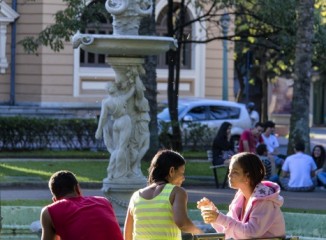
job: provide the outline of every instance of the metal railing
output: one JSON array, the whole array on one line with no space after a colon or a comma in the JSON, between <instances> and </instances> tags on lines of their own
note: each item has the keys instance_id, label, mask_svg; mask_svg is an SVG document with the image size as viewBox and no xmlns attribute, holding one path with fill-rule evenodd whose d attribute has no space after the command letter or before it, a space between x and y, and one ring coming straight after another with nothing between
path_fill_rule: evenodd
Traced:
<instances>
[{"instance_id":1,"label":"metal railing","mask_svg":"<svg viewBox=\"0 0 326 240\"><path fill-rule=\"evenodd\" d=\"M225 240L225 236L224 234L216 233L208 233L204 234L201 234L193 235L193 240Z\"/></svg>"},{"instance_id":2,"label":"metal railing","mask_svg":"<svg viewBox=\"0 0 326 240\"><path fill-rule=\"evenodd\" d=\"M208 233L204 234L201 234L193 235L193 240L225 240L225 236L224 234L216 233ZM299 237L295 236L286 236L288 237L283 237L265 238L255 238L255 240L299 240Z\"/></svg>"}]
</instances>

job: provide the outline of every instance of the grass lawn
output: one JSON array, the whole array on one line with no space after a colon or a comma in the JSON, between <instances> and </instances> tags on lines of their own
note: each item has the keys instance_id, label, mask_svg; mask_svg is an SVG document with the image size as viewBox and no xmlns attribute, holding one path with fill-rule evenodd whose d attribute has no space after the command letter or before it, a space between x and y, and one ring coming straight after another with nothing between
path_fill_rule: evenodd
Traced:
<instances>
[{"instance_id":1,"label":"grass lawn","mask_svg":"<svg viewBox=\"0 0 326 240\"><path fill-rule=\"evenodd\" d=\"M0 152L0 182L9 182L11 177L26 177L44 180L48 180L52 173L59 170L70 170L76 174L80 182L101 182L106 175L106 170L109 162L104 160L109 159L109 153L105 151L59 151L42 150L38 151L24 151ZM195 152L187 151L182 154L187 159L203 159L203 163L198 163L190 162L187 164L186 175L212 176L212 171L209 169L210 163L206 162L206 152ZM147 170L149 166L149 162L142 161L142 171L145 176L147 176ZM9 161L1 161L1 159L9 159ZM39 159L47 159L44 161ZM75 159L79 159L78 163Z\"/></svg>"},{"instance_id":2,"label":"grass lawn","mask_svg":"<svg viewBox=\"0 0 326 240\"><path fill-rule=\"evenodd\" d=\"M12 160L4 162L0 162L0 182L6 182L11 181L12 177L28 177L47 181L53 173L59 170L70 170L76 174L80 182L101 182L106 175L106 170L108 165L108 161L102 160L90 159L77 161L75 160L60 160L56 159L46 160L39 160L35 161L32 159L27 160ZM212 164L206 161L198 162L189 161L186 166L186 180L188 176L213 176L212 170L208 167ZM147 170L149 166L149 162L142 162L142 171L145 176L147 176ZM222 182L223 173L226 169L217 169L220 171L219 176L221 177L220 182Z\"/></svg>"},{"instance_id":3,"label":"grass lawn","mask_svg":"<svg viewBox=\"0 0 326 240\"><path fill-rule=\"evenodd\" d=\"M0 158L63 158L67 159L67 158L90 159L108 159L110 154L106 151L104 151L76 150L64 151L66 150L34 150L32 151L0 151ZM204 151L185 151L181 154L187 159L207 159L207 153Z\"/></svg>"}]
</instances>

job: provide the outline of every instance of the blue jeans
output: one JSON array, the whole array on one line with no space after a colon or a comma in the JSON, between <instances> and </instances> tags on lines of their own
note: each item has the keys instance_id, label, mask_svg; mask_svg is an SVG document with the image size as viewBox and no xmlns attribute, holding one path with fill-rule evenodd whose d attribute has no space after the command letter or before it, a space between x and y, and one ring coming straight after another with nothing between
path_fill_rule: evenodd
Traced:
<instances>
[{"instance_id":1,"label":"blue jeans","mask_svg":"<svg viewBox=\"0 0 326 240\"><path fill-rule=\"evenodd\" d=\"M314 191L315 187L314 185L310 186L298 187L291 187L287 184L289 183L289 178L281 178L279 179L280 183L280 184L283 189L283 190L295 192L309 192Z\"/></svg>"},{"instance_id":2,"label":"blue jeans","mask_svg":"<svg viewBox=\"0 0 326 240\"><path fill-rule=\"evenodd\" d=\"M317 177L320 182L321 182L324 187L326 187L326 172L321 172L317 174Z\"/></svg>"}]
</instances>

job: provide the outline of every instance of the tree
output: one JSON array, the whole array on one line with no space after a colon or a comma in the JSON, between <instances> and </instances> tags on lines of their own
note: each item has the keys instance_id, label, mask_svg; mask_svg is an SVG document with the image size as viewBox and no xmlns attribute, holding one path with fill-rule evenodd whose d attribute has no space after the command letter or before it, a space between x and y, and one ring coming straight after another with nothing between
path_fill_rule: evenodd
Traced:
<instances>
[{"instance_id":1,"label":"tree","mask_svg":"<svg viewBox=\"0 0 326 240\"><path fill-rule=\"evenodd\" d=\"M182 149L182 138L179 124L178 113L178 104L179 88L182 50L185 44L198 43L203 44L218 39L222 39L222 36L218 35L213 35L213 33L219 26L219 19L223 13L218 11L227 6L225 4L221 4L221 1L217 0L206 1L204 0L187 1L183 0L179 1L168 0L167 25L167 35L176 39L178 43L178 49L175 51L170 50L168 53L168 104L171 122L172 133L173 137L171 139L171 146L174 150L181 151ZM197 22L199 22L208 27L202 29L207 35L206 39L198 39L189 38L184 33L184 28ZM197 15L190 19L186 19L186 15L188 8L192 4L197 11Z\"/></svg>"},{"instance_id":2,"label":"tree","mask_svg":"<svg viewBox=\"0 0 326 240\"><path fill-rule=\"evenodd\" d=\"M204 44L216 40L227 40L236 42L236 61L235 68L238 75L240 90L237 97L237 101L242 101L245 85L245 78L250 84L262 86L257 102L261 102L263 97L262 112L262 120L267 120L267 81L278 75L291 72L292 62L294 54L292 50L295 42L294 38L295 34L294 25L295 15L294 6L295 0L269 0L271 1L258 0L248 1L244 0L234 1L230 0L220 1L177 1L169 0L168 3L169 8L168 13L168 35L173 36L177 39L179 47L179 51L169 53L169 68L168 91L169 108L173 132L172 147L177 150L181 150L182 146L178 120L177 108L179 76L180 68L180 56L183 45L192 43L199 44ZM227 11L235 20L234 24L236 28L235 32L225 36L221 36L220 31L216 31L216 28L220 28L220 17ZM207 27L202 29L206 34L206 39L185 38L182 29L198 21L202 25ZM197 10L197 14L194 18L186 20L184 16L189 4L193 4ZM248 64L248 58L249 54L254 61Z\"/></svg>"},{"instance_id":3,"label":"tree","mask_svg":"<svg viewBox=\"0 0 326 240\"><path fill-rule=\"evenodd\" d=\"M309 109L310 91L312 72L313 39L314 33L314 0L302 0L297 2L296 10L298 15L297 22L298 22L297 26L295 57L294 83L291 115L290 124L290 132L289 139L288 154L293 153L293 146L296 141L304 141L306 152L310 152L310 139L309 135L310 131L309 124Z\"/></svg>"},{"instance_id":4,"label":"tree","mask_svg":"<svg viewBox=\"0 0 326 240\"><path fill-rule=\"evenodd\" d=\"M268 119L267 92L268 82L273 80L277 76L288 74L292 71L292 60L294 53L292 50L295 42L294 35L295 18L294 5L295 1L290 0L286 1L275 0L267 1L255 0L257 1L238 1L234 13L236 17L236 30L234 36L228 36L229 40L235 41L236 51L235 66L237 78L239 82L240 90L237 97L238 101L249 101L248 90L244 92L246 85L253 86L257 89L255 99L250 99L250 101L255 101L261 114L261 121L265 121Z\"/></svg>"}]
</instances>

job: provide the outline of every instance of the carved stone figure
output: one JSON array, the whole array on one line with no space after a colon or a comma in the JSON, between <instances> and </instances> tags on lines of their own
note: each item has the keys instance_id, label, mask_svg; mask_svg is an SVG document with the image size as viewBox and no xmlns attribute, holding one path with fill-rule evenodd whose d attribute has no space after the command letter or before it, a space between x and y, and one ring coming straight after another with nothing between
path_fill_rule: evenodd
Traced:
<instances>
[{"instance_id":1,"label":"carved stone figure","mask_svg":"<svg viewBox=\"0 0 326 240\"><path fill-rule=\"evenodd\" d=\"M144 96L144 92L145 88L143 84L139 78L137 78L135 83L136 87L135 92L135 108L136 112L135 119L134 133L130 143L133 155L134 162L131 165L131 170L137 175L141 176L140 167L141 160L144 156L149 148L150 142L149 121L150 123L149 106L148 100Z\"/></svg>"},{"instance_id":2,"label":"carved stone figure","mask_svg":"<svg viewBox=\"0 0 326 240\"><path fill-rule=\"evenodd\" d=\"M98 128L95 135L96 138L99 139L103 137L108 150L111 154L110 159L110 163L108 169L108 179L116 178L126 176L128 176L129 170L129 165L128 161L129 157L128 150L128 145L130 138L132 130L131 125L131 120L126 110L127 101L133 96L135 89L133 85L130 89L126 92L119 90L116 83L110 83L108 89L108 97L102 101L102 105ZM111 122L109 118L109 113L113 121L112 127L110 126Z\"/></svg>"}]
</instances>

